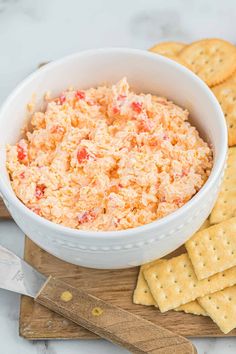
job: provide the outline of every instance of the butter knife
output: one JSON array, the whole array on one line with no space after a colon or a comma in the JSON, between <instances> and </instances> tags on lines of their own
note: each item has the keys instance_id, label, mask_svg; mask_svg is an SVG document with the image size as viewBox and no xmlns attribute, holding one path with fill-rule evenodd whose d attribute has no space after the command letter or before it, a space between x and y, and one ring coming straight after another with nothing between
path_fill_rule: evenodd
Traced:
<instances>
[{"instance_id":1,"label":"butter knife","mask_svg":"<svg viewBox=\"0 0 236 354\"><path fill-rule=\"evenodd\" d=\"M85 291L74 287L52 276L46 277L13 253L0 245L0 288L26 295L32 297L38 303L106 339L122 346L134 353L170 354L190 354L197 353L196 349L189 340L153 323L102 300L90 294Z\"/></svg>"}]
</instances>

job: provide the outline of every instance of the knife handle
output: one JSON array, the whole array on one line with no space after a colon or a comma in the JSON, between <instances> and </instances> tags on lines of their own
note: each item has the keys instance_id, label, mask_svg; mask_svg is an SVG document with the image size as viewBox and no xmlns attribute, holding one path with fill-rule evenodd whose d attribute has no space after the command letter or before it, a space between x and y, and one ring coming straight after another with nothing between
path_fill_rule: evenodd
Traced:
<instances>
[{"instance_id":1,"label":"knife handle","mask_svg":"<svg viewBox=\"0 0 236 354\"><path fill-rule=\"evenodd\" d=\"M133 353L172 354L192 354L197 353L195 348L192 343L185 338L131 313L104 301L82 290L75 288L68 284L56 278L50 276L45 283L37 295L35 301L85 328L110 341L120 345L126 348Z\"/></svg>"}]
</instances>

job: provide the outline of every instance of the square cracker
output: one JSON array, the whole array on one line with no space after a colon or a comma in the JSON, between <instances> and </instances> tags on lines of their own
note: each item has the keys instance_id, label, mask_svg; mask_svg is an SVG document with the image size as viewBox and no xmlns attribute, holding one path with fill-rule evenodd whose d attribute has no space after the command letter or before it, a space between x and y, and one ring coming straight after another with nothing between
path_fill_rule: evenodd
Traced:
<instances>
[{"instance_id":1,"label":"square cracker","mask_svg":"<svg viewBox=\"0 0 236 354\"><path fill-rule=\"evenodd\" d=\"M156 260L148 263L141 266L140 269L136 286L133 296L133 303L136 304L146 305L147 306L156 305L156 303L150 291L146 281L143 275L143 271L148 269L151 266L153 266L159 263L165 261L163 260L158 259Z\"/></svg>"},{"instance_id":2,"label":"square cracker","mask_svg":"<svg viewBox=\"0 0 236 354\"><path fill-rule=\"evenodd\" d=\"M229 287L223 290L216 292L216 293L199 298L198 301L215 323L218 325L222 332L226 334L236 327L236 284L235 286Z\"/></svg>"},{"instance_id":3,"label":"square cracker","mask_svg":"<svg viewBox=\"0 0 236 354\"><path fill-rule=\"evenodd\" d=\"M236 216L224 222L220 223L198 232L188 241L186 242L185 246L189 257L191 261L195 272L199 280L209 277L219 272L223 271L236 265Z\"/></svg>"},{"instance_id":4,"label":"square cracker","mask_svg":"<svg viewBox=\"0 0 236 354\"><path fill-rule=\"evenodd\" d=\"M157 306L157 305L150 291L146 281L143 275L143 271L148 269L148 268L157 264L157 263L165 261L165 259L161 258L163 259L158 259L151 262L145 264L140 267L140 269L137 282L136 287L133 294L133 303L136 304L144 305L149 306L153 306L151 305ZM201 312L199 309L198 303L197 303L192 307L190 304L184 305L187 313L193 313L200 314L196 312ZM210 223L209 224L209 219L206 219L205 221L200 228L199 231L204 229L208 227ZM193 312L191 312L191 309L193 309ZM181 309L178 310L181 311ZM185 311L184 308L183 311ZM197 309L198 306L198 310Z\"/></svg>"},{"instance_id":5,"label":"square cracker","mask_svg":"<svg viewBox=\"0 0 236 354\"><path fill-rule=\"evenodd\" d=\"M193 269L193 267L187 253L181 255L168 260L167 261L153 266L144 271L144 276L148 284L150 290L161 311L164 312L178 307L183 304L185 304L198 298L236 284L236 267L233 267L223 272L218 273L209 278L201 280L198 280Z\"/></svg>"},{"instance_id":6,"label":"square cracker","mask_svg":"<svg viewBox=\"0 0 236 354\"><path fill-rule=\"evenodd\" d=\"M232 147L234 148L229 148L228 155L227 167L225 173L220 193L210 216L210 224L214 224L219 223L228 219L236 215L236 147Z\"/></svg>"},{"instance_id":7,"label":"square cracker","mask_svg":"<svg viewBox=\"0 0 236 354\"><path fill-rule=\"evenodd\" d=\"M143 275L143 270L145 270L149 268L149 267L159 263L165 261L164 259L159 259L152 262L142 265L140 268L139 274L137 282L136 288L133 295L133 303L138 304L149 306L154 305L152 306L158 307L150 291L146 281ZM207 316L207 315L205 311L196 300L191 302L183 305L175 309L177 311L183 311L186 313L198 315L202 315Z\"/></svg>"}]
</instances>

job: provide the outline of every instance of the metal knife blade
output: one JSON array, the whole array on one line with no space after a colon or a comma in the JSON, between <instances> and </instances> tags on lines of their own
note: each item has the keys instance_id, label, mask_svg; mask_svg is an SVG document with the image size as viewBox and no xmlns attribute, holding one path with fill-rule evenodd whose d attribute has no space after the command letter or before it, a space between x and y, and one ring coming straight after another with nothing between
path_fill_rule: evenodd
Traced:
<instances>
[{"instance_id":1,"label":"metal knife blade","mask_svg":"<svg viewBox=\"0 0 236 354\"><path fill-rule=\"evenodd\" d=\"M40 273L13 253L0 245L0 288L26 295L34 298L46 280L46 277Z\"/></svg>"}]
</instances>

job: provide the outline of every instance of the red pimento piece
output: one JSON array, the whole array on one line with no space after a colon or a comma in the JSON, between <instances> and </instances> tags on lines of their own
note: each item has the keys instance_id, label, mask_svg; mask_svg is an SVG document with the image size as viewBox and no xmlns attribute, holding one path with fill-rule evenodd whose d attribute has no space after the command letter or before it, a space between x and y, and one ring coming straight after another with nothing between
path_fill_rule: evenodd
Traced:
<instances>
[{"instance_id":1,"label":"red pimento piece","mask_svg":"<svg viewBox=\"0 0 236 354\"><path fill-rule=\"evenodd\" d=\"M142 103L138 102L132 102L131 105L132 109L137 113L141 113L142 109Z\"/></svg>"},{"instance_id":2,"label":"red pimento piece","mask_svg":"<svg viewBox=\"0 0 236 354\"><path fill-rule=\"evenodd\" d=\"M119 96L118 94L117 100L120 101L124 100L127 96L125 95L120 94Z\"/></svg>"},{"instance_id":3,"label":"red pimento piece","mask_svg":"<svg viewBox=\"0 0 236 354\"><path fill-rule=\"evenodd\" d=\"M86 98L85 97L85 92L78 90L77 92L76 90L75 96L78 100Z\"/></svg>"},{"instance_id":4,"label":"red pimento piece","mask_svg":"<svg viewBox=\"0 0 236 354\"><path fill-rule=\"evenodd\" d=\"M81 224L93 221L96 217L96 213L92 210L88 211L86 211L79 214L78 216L78 220L79 224Z\"/></svg>"},{"instance_id":5,"label":"red pimento piece","mask_svg":"<svg viewBox=\"0 0 236 354\"><path fill-rule=\"evenodd\" d=\"M35 193L36 199L38 199L38 200L42 198L44 195L44 194L46 187L44 184L40 184L36 186Z\"/></svg>"},{"instance_id":6,"label":"red pimento piece","mask_svg":"<svg viewBox=\"0 0 236 354\"><path fill-rule=\"evenodd\" d=\"M89 159L90 156L85 147L82 147L78 149L77 155L77 159L80 164Z\"/></svg>"},{"instance_id":7,"label":"red pimento piece","mask_svg":"<svg viewBox=\"0 0 236 354\"><path fill-rule=\"evenodd\" d=\"M189 172L189 170L185 168L184 167L182 173L181 177L187 176Z\"/></svg>"},{"instance_id":8,"label":"red pimento piece","mask_svg":"<svg viewBox=\"0 0 236 354\"><path fill-rule=\"evenodd\" d=\"M25 172L21 172L19 175L20 178L23 179L25 178Z\"/></svg>"},{"instance_id":9,"label":"red pimento piece","mask_svg":"<svg viewBox=\"0 0 236 354\"><path fill-rule=\"evenodd\" d=\"M66 100L66 96L65 95L61 95L58 100L59 104L62 105Z\"/></svg>"},{"instance_id":10,"label":"red pimento piece","mask_svg":"<svg viewBox=\"0 0 236 354\"><path fill-rule=\"evenodd\" d=\"M120 113L120 109L118 107L114 106L113 109L113 113L116 114Z\"/></svg>"},{"instance_id":11,"label":"red pimento piece","mask_svg":"<svg viewBox=\"0 0 236 354\"><path fill-rule=\"evenodd\" d=\"M21 145L17 145L17 156L19 161L23 161L27 156L27 152L26 151Z\"/></svg>"}]
</instances>

